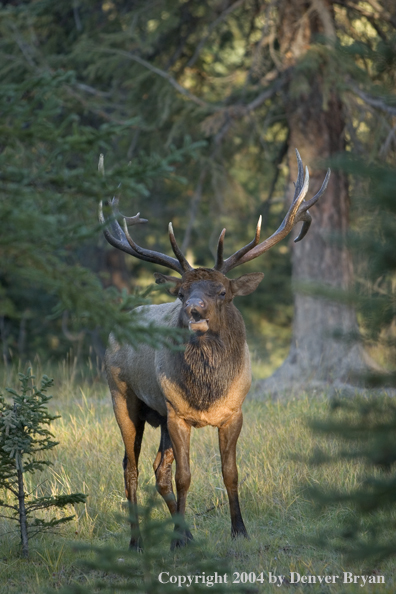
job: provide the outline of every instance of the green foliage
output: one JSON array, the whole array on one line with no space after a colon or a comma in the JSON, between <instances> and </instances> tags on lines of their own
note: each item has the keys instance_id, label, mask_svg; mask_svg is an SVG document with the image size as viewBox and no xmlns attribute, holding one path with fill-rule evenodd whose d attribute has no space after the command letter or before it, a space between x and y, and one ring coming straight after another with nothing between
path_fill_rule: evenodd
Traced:
<instances>
[{"instance_id":1,"label":"green foliage","mask_svg":"<svg viewBox=\"0 0 396 594\"><path fill-rule=\"evenodd\" d=\"M81 566L90 572L93 577L89 586L77 584L63 590L61 594L88 594L97 590L105 592L135 592L143 594L175 593L187 587L190 593L207 591L208 585L214 593L224 592L230 586L231 571L225 560L217 557L211 558L205 554L205 543L198 544L192 540L185 549L178 552L179 561L183 564L183 573L169 565L169 559L164 554L164 547L168 549L173 533L173 520L170 518L166 520L155 518L155 501L157 501L157 493L148 498L147 504L139 510L143 549L139 552L111 547L89 547L96 554L91 561L84 561ZM232 586L234 591L239 593L251 591L246 585ZM103 581L102 574L112 576L110 581ZM79 547L81 551L87 551L88 547ZM173 582L175 574L180 581ZM225 573L227 581L225 586L224 577ZM125 523L125 517L119 520ZM191 583L187 580L189 575Z\"/></svg>"},{"instance_id":2,"label":"green foliage","mask_svg":"<svg viewBox=\"0 0 396 594\"><path fill-rule=\"evenodd\" d=\"M20 374L21 388L21 394L10 388L5 389L12 397L12 403L7 403L5 398L1 395L2 412L1 416L2 428L2 453L7 464L15 462L15 468L27 472L33 472L40 469L49 462L34 460L37 452L55 447L57 443L52 440L52 434L45 428L41 428L41 425L49 425L56 417L49 414L45 405L52 398L44 393L53 385L53 381L44 375L39 389L31 383L34 378L29 370L27 375ZM22 454L27 457L22 467ZM4 478L4 471L1 476Z\"/></svg>"},{"instance_id":3,"label":"green foliage","mask_svg":"<svg viewBox=\"0 0 396 594\"><path fill-rule=\"evenodd\" d=\"M77 3L41 1L7 3L0 8L0 98L2 150L0 154L0 213L3 223L0 252L4 268L0 276L0 328L3 357L9 358L9 349L25 358L37 353L63 358L73 338L82 334L99 355L106 335L112 327L132 341L134 324L127 322L126 309L140 302L132 296L127 308L119 310L119 293L102 291L102 285L118 284L130 292L147 283L147 264L119 261L125 277L120 284L96 223L97 200L119 195L122 212L128 215L140 210L151 224L135 237L151 249L169 251L165 224L171 219L184 250L193 251L196 265L212 265L218 233L226 225L226 253L231 253L251 240L258 214L263 214L263 236L272 234L283 216L286 167L282 166L288 146L287 107L292 95L301 102L315 83L324 112L335 89L344 105L348 147L370 156L380 154L390 162L395 154L392 138L393 72L394 27L379 11L365 17L360 8L334 6L335 44L320 34L307 41L310 49L292 66L282 52L282 5L268 0L236 2L162 0L105 2L82 0ZM289 251L286 243L246 268L265 271L266 279L254 296L245 299L244 314L257 339L262 329L256 318L264 319L264 325L275 321L281 332L292 324ZM106 154L106 184L96 176L98 154ZM65 311L70 325L68 333L62 320ZM321 16L312 9L321 32Z\"/></svg>"},{"instance_id":4,"label":"green foliage","mask_svg":"<svg viewBox=\"0 0 396 594\"><path fill-rule=\"evenodd\" d=\"M362 460L366 466L366 474L352 489L331 489L323 487L313 491L314 498L321 508L347 505L351 510L344 522L341 530L334 530L323 539L346 553L351 557L371 562L395 555L396 545L393 529L396 511L396 407L393 397L379 395L378 391L370 397L338 398L331 403L331 412L327 419L311 423L315 432L339 443L335 453L328 455L317 449L313 461L322 464L338 461L346 464L351 460ZM396 206L394 195L396 172L394 168L382 163L369 163L352 155L339 157L333 164L356 179L355 190L359 195L360 225L350 233L349 243L356 256L358 271L356 289L345 295L337 295L342 299L354 304L360 317L362 332L357 338L366 347L379 346L386 355L383 360L384 368L364 373L365 384L385 390L396 387L396 370L395 365L396 343Z\"/></svg>"},{"instance_id":5,"label":"green foliage","mask_svg":"<svg viewBox=\"0 0 396 594\"><path fill-rule=\"evenodd\" d=\"M0 278L0 314L3 357L8 357L8 348L18 349L21 357L48 350L50 337L59 335L65 346L58 351L64 354L67 343L61 332L61 314L66 311L70 313L70 333L83 331L88 335L97 332L104 340L112 329L123 341L153 340L154 330L140 328L129 315L130 309L147 301L142 296L122 294L113 287L103 291L102 280L84 254L93 238L100 236L101 228L97 221L97 200L112 197L121 184L124 192L147 197L154 178L171 178L180 185L181 177L174 174L174 166L188 156L193 156L198 148L186 137L179 148L170 145L163 156L154 151L149 156L142 151L132 164L126 164L125 158L117 159L114 143L118 143L135 127L136 119L126 119L120 123L108 122L99 117L93 122L77 109L67 92L76 82L76 73L70 70L33 69L18 80L14 71L8 71L0 92L0 110L2 114L1 135L6 141L0 156L0 214L3 224L0 242L0 255L3 263ZM100 179L96 170L100 152L106 153L106 180ZM6 37L3 41L3 52L7 46Z\"/></svg>"},{"instance_id":6,"label":"green foliage","mask_svg":"<svg viewBox=\"0 0 396 594\"><path fill-rule=\"evenodd\" d=\"M353 255L355 270L354 285L347 290L333 288L326 285L301 285L301 289L308 293L341 302L354 307L358 315L359 330L350 334L337 333L338 339L360 344L378 359L379 365L368 365L366 371L357 370L355 379L369 387L394 387L396 383L396 206L394 198L394 189L396 182L396 169L387 163L369 162L353 153L345 153L331 159L332 169L338 169L350 176L354 202L354 223L347 236L348 245ZM331 240L335 243L343 241L339 234L333 233Z\"/></svg>"},{"instance_id":7,"label":"green foliage","mask_svg":"<svg viewBox=\"0 0 396 594\"><path fill-rule=\"evenodd\" d=\"M368 163L351 155L337 159L334 164L357 180L355 192L359 194L359 226L351 231L349 238L350 246L354 253L358 272L354 292L347 297L355 306L360 316L362 332L359 338L368 347L375 345L386 355L382 358L383 370L369 373L365 378L370 385L379 387L383 386L396 385L396 369L394 364L396 355L396 208L394 197L394 189L396 182L396 172L394 168L382 163Z\"/></svg>"},{"instance_id":8,"label":"green foliage","mask_svg":"<svg viewBox=\"0 0 396 594\"><path fill-rule=\"evenodd\" d=\"M185 67L218 12L216 4L182 3L167 0L156 3L137 2L132 9L124 2L108 5L91 0L85 0L72 8L69 3L33 2L1 7L0 74L0 109L3 115L0 133L6 140L0 159L0 215L5 225L0 244L0 256L6 265L0 276L0 320L3 357L9 358L9 349L26 358L37 352L62 358L69 347L68 337L79 336L82 330L94 346L114 328L128 340L133 340L134 324L127 321L127 310L141 302L134 296L121 309L119 293L102 291L101 284L109 285L112 280L97 220L97 201L119 194L122 213L133 214L138 210L151 222L141 242L154 250L169 251L165 224L172 219L179 239L182 228L187 229L183 242L186 248L192 246L197 264L212 265L216 239L224 223L228 227L227 248L230 253L251 239L260 202L267 196L266 184L279 170L263 160L263 149L257 149L255 126L238 126L225 144L217 142L217 134L230 126L226 103L253 98L261 91L257 80L245 90L240 83L224 85L220 80L249 63L250 42L243 38L258 34L261 23L256 23L250 8L231 13L196 56L198 70ZM262 289L272 319L273 310L281 313L283 302L290 303L290 292L284 287L289 267L286 253L280 258L282 274L268 277L266 290ZM279 108L272 109L276 120L268 150L270 161L275 160L286 136L277 116ZM146 264L131 262L133 281L125 280L127 290L147 281ZM99 153L105 153L106 183L98 178L96 169ZM264 226L273 229L281 215L270 208ZM280 281L283 288L281 301L266 297ZM190 90L190 95L177 92L172 81ZM63 312L68 312L69 333L64 333ZM270 255L263 268L275 268ZM138 338L153 336L147 329ZM183 66L177 56L181 48Z\"/></svg>"},{"instance_id":9,"label":"green foliage","mask_svg":"<svg viewBox=\"0 0 396 594\"><path fill-rule=\"evenodd\" d=\"M28 556L28 538L63 523L70 521L74 516L46 520L35 516L37 512L53 507L62 508L86 501L86 496L81 493L54 496L34 497L27 493L24 478L25 473L33 474L52 464L41 455L58 445L48 427L54 419L60 417L49 414L46 404L53 397L46 394L47 390L53 385L53 380L44 375L39 389L35 384L30 367L27 374L19 374L21 385L20 393L10 387L5 389L11 397L10 402L0 393L0 489L5 492L9 491L14 498L14 503L0 499L0 506L6 509L11 515L1 516L19 523L22 543L22 554Z\"/></svg>"},{"instance_id":10,"label":"green foliage","mask_svg":"<svg viewBox=\"0 0 396 594\"><path fill-rule=\"evenodd\" d=\"M396 553L396 544L392 528L396 511L396 478L395 474L396 450L396 407L392 398L377 395L370 398L336 399L332 402L330 415L324 421L314 421L311 425L315 432L332 439L336 439L337 447L335 452L328 455L317 449L312 461L317 464L329 464L336 461L361 460L366 464L366 474L354 488L349 490L336 489L311 489L311 493L323 512L326 507L333 508L342 504L351 510L344 520L342 530L334 530L320 541L322 545L335 546L344 552L351 558L377 562Z\"/></svg>"},{"instance_id":11,"label":"green foliage","mask_svg":"<svg viewBox=\"0 0 396 594\"><path fill-rule=\"evenodd\" d=\"M317 444L327 453L334 451L334 443L314 436L306 424L306 419L325 415L326 399L306 397L285 401L268 399L247 401L244 406L244 424L238 444L241 507L251 539L231 539L229 509L221 472L217 431L209 427L192 432L191 454L192 479L187 506L187 520L198 546L170 552L173 527L169 523L154 546L162 549L162 558L158 563L173 575L183 575L201 568L201 561L210 560L219 574L225 560L233 578L233 572L264 572L264 583L246 584L252 592L272 594L279 589L268 583L268 572L289 577L292 570L304 575L341 575L344 570L358 574L367 573L362 563L347 562L340 552L314 546L307 536L341 530L350 506L346 503L313 517L312 504L300 488L301 481L315 485L327 483L330 489L352 489L364 474L364 464L357 460L335 460L334 467L314 466L293 459L289 453L294 452L303 456ZM1 594L41 594L50 588L59 589L78 585L92 589L99 582L115 592L124 579L115 572L102 569L88 570L81 567L80 560L94 561L96 557L89 547L118 549L119 566L132 562L128 550L130 527L126 522L122 459L124 453L118 427L103 383L71 382L70 375L62 375L62 367L57 372L56 409L62 417L57 421L56 438L62 443L48 453L54 465L43 470L39 479L51 493L76 492L83 484L88 496L86 506L79 506L75 521L66 524L60 534L45 533L32 544L29 564L15 556L16 542L7 535L11 524L0 518ZM148 426L145 431L140 460L138 500L144 511L150 501L155 482L152 464L158 451L159 431ZM393 594L395 587L395 557L374 566L375 570L385 577L385 586L378 587L378 591ZM168 508L157 493L155 507L150 508L152 521L168 520ZM350 594L362 592L360 584L351 584L343 588ZM323 594L324 587L318 583L310 585L309 592ZM284 589L306 592L308 585L298 585ZM233 592L239 585L228 583L225 592ZM89 545L83 552L78 548L79 543ZM343 586L339 583L333 588L338 594ZM139 572L136 582L145 585ZM145 530L143 517L140 531ZM152 579L159 575L154 569Z\"/></svg>"}]
</instances>

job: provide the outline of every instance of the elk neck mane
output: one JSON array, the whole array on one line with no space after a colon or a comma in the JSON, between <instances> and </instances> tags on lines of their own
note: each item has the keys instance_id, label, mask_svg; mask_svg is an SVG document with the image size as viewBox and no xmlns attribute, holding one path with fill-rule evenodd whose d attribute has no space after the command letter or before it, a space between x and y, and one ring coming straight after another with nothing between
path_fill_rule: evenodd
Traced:
<instances>
[{"instance_id":1,"label":"elk neck mane","mask_svg":"<svg viewBox=\"0 0 396 594\"><path fill-rule=\"evenodd\" d=\"M225 304L223 311L224 321L219 332L215 333L210 330L202 335L192 333L184 351L176 353L175 377L189 404L197 410L206 411L215 401L219 400L227 393L230 386L243 368L246 336L245 327L241 314L233 304Z\"/></svg>"}]
</instances>

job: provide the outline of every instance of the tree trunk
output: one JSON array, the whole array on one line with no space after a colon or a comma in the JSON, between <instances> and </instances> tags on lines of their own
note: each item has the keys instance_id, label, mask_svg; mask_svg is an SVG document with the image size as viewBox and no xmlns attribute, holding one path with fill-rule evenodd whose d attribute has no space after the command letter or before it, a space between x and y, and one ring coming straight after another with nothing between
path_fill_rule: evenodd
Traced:
<instances>
[{"instance_id":1,"label":"tree trunk","mask_svg":"<svg viewBox=\"0 0 396 594\"><path fill-rule=\"evenodd\" d=\"M19 466L17 470L18 484L18 491L19 513L19 521L21 534L22 556L25 558L27 558L29 554L28 543L27 520L26 510L25 505L25 493L23 475L22 469L20 468L21 462L20 458L16 460Z\"/></svg>"},{"instance_id":2,"label":"tree trunk","mask_svg":"<svg viewBox=\"0 0 396 594\"><path fill-rule=\"evenodd\" d=\"M300 390L313 385L321 386L325 383L349 382L352 376L364 368L364 354L359 346L334 337L335 332L349 333L357 331L356 317L353 309L342 304L311 296L301 291L301 284L315 284L338 289L348 289L352 279L351 259L344 244L349 222L349 204L347 179L341 172L333 171L325 194L312 209L313 222L307 235L301 242L294 244L291 239L293 282L295 290L293 332L290 354L281 367L265 382L264 387L274 392L283 392L290 389ZM288 154L290 180L298 178L295 148L299 149L304 165L308 164L310 171L309 198L318 191L325 176L326 168L319 162L345 149L343 107L335 89L328 89L324 97L321 69L317 68L308 81L296 79L296 74L285 94L285 109L290 135ZM331 2L324 0L313 0L309 2L298 0L283 0L280 12L280 47L286 66L292 66L304 57L315 34L320 33L331 39L335 37ZM288 203L293 198L294 186L291 180L288 191Z\"/></svg>"}]
</instances>

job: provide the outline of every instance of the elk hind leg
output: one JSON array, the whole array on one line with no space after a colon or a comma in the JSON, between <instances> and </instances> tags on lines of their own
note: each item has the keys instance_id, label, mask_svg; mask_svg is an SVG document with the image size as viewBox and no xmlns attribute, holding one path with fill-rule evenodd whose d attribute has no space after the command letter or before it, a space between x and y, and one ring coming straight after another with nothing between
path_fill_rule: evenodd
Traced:
<instances>
[{"instance_id":1,"label":"elk hind leg","mask_svg":"<svg viewBox=\"0 0 396 594\"><path fill-rule=\"evenodd\" d=\"M112 390L113 404L115 415L121 432L125 447L125 454L123 462L125 488L126 496L128 500L131 519L131 529L132 533L130 543L130 547L136 550L141 550L141 539L139 528L137 508L138 464L145 422L141 417L139 413L139 401L135 395L131 390L126 389L126 391Z\"/></svg>"},{"instance_id":2,"label":"elk hind leg","mask_svg":"<svg viewBox=\"0 0 396 594\"><path fill-rule=\"evenodd\" d=\"M156 479L156 486L157 490L163 498L172 516L176 513L176 501L172 484L172 464L174 459L174 455L172 445L168 431L166 421L161 426L161 434L160 443L157 455L154 462L153 467Z\"/></svg>"}]
</instances>

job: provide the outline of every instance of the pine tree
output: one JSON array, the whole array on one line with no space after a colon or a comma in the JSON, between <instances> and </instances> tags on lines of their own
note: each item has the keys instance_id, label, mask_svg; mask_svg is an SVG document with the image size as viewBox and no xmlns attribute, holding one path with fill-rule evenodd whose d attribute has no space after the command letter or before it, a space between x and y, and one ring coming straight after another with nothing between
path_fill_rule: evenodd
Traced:
<instances>
[{"instance_id":1,"label":"pine tree","mask_svg":"<svg viewBox=\"0 0 396 594\"><path fill-rule=\"evenodd\" d=\"M351 234L349 242L352 249L360 255L362 275L353 291L332 296L354 304L362 319L362 333L343 338L352 342L357 340L368 346L378 345L384 353L382 370L370 373L363 379L374 391L354 397L342 393L332 400L330 413L325 420L312 423L315 432L338 441L337 453L329 457L318 450L314 459L318 463L330 463L334 460L343 461L357 459L365 462L366 470L364 477L356 488L347 491L331 492L323 487L313 492L315 499L321 507L345 504L352 511L344 522L342 530L331 535L327 534L322 543L329 541L352 557L370 561L386 558L396 553L396 544L394 536L394 516L396 509L396 409L394 397L388 395L388 391L396 388L396 212L394 193L396 174L395 169L381 163L368 163L351 155L338 160L337 166L345 172L359 179L360 204L364 205L365 217L362 226Z\"/></svg>"},{"instance_id":2,"label":"pine tree","mask_svg":"<svg viewBox=\"0 0 396 594\"><path fill-rule=\"evenodd\" d=\"M154 341L155 329L141 327L130 311L145 301L145 297L127 290L131 288L129 282L124 288L109 286L106 269L104 243L97 215L99 199L107 200L117 194L148 197L150 188L157 179L181 183L174 169L185 158L193 158L196 146L187 139L178 146L169 145L163 153L141 151L131 164L124 145L138 120L133 117L107 118L106 110L81 104L74 94L77 74L69 67L49 67L45 56L29 45L27 38L30 17L36 22L38 36L46 16L35 19L36 4L26 7L1 7L0 69L2 82L0 93L0 110L2 114L0 158L0 216L2 223L0 246L1 267L0 278L0 338L3 361L11 359L10 350L23 358L44 355L53 348L55 355L64 356L70 348L70 342L85 338L100 354L110 332L119 333L120 340L137 343L142 340ZM100 152L106 155L106 182L98 176L97 165ZM156 339L161 342L161 331L157 331ZM21 47L26 48L27 53L20 55ZM36 63L40 54L43 63ZM35 55L26 60L32 50ZM16 60L7 59L12 54Z\"/></svg>"},{"instance_id":3,"label":"pine tree","mask_svg":"<svg viewBox=\"0 0 396 594\"><path fill-rule=\"evenodd\" d=\"M99 191L89 175L100 151L105 153L109 173L115 168L108 191L121 194L121 209L126 215L140 210L150 221L150 232L144 235L145 244L152 249L167 251L166 223L171 219L184 249L193 249L197 265L212 265L216 240L223 225L227 227L227 248L230 254L251 239L259 213L265 215L262 234L270 235L278 226L287 203L284 188L288 175L285 159L298 146L312 173L312 191L322 176L323 160L345 147L370 156L380 153L385 161L394 158L394 58L395 20L392 0L379 0L369 6L342 0L223 1L171 0L102 3L96 0L82 0L77 4L44 0L28 3L16 1L1 8L0 75L7 96L1 110L9 116L4 132L9 143L0 156L0 171L7 170L3 190L8 207L31 190L32 204L48 200L48 225L64 203L63 220L83 221L91 232ZM343 235L348 226L348 179L337 173L333 176L328 193L312 214L316 221L304 242L292 248L295 285L320 279L337 288L352 281L346 253L322 238L335 229ZM295 375L305 381L308 374L334 379L344 374L344 366L337 364L337 348L332 359L322 331L327 325L328 309L302 292L297 300L294 344L305 345L315 356L296 357ZM290 247L286 243L247 268L265 270L267 282L243 309L256 307L255 320L277 320L277 327L291 327L292 302L289 255ZM5 354L9 343L15 348L38 316L32 315L31 301L26 303L25 280L17 274L0 279L5 297L3 341ZM83 247L79 232L62 235L62 221L53 228L60 233L56 256L62 251L68 263L86 261L91 269L109 273L109 256L89 239ZM82 327L87 334L97 331L93 319L84 325L74 296L60 301L77 336ZM355 324L354 314L336 305L335 320L347 331ZM205 140L196 151L184 150L184 160L167 161L172 144L182 152L185 137L188 145ZM314 245L325 243L325 261L334 263L321 272L319 250L311 247L311 239ZM117 260L119 283L128 286L125 262ZM59 291L46 288L46 309L51 309ZM133 279L143 276L147 265L133 263ZM153 161L174 166L173 173L158 167L153 174ZM317 365L317 352L322 352L325 365ZM315 260L310 269L306 255L304 249ZM32 163L35 167L32 176L25 175ZM84 294L79 277L77 293ZM52 89L45 94L39 91L47 85ZM49 135L53 124L58 136ZM132 160L130 169L122 166ZM28 249L23 256L32 259ZM25 86L15 90L22 80Z\"/></svg>"},{"instance_id":4,"label":"pine tree","mask_svg":"<svg viewBox=\"0 0 396 594\"><path fill-rule=\"evenodd\" d=\"M34 383L35 377L29 368L26 375L20 372L21 392L6 387L7 393L12 397L10 402L0 393L0 490L8 491L15 502L9 502L9 499L0 500L0 506L9 512L1 517L17 522L20 528L22 552L22 557L29 557L29 538L40 532L72 520L74 515L58 519L54 518L48 520L37 517L35 513L55 507L62 509L69 505L86 502L86 495L79 493L51 496L34 497L27 492L25 477L27 473L33 474L52 464L41 455L58 445L48 427L58 417L50 414L46 406L52 396L45 394L53 384L53 380L44 375L39 388Z\"/></svg>"}]
</instances>

